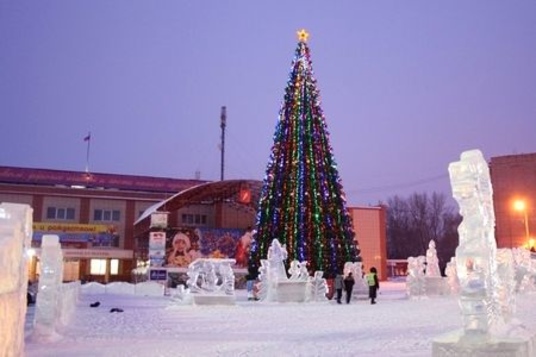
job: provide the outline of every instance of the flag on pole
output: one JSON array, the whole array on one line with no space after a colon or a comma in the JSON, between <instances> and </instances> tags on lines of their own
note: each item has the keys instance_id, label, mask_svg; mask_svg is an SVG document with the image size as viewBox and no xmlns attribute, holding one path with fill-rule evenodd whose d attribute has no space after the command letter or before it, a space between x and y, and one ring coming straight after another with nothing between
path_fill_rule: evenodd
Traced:
<instances>
[{"instance_id":1,"label":"flag on pole","mask_svg":"<svg viewBox=\"0 0 536 357\"><path fill-rule=\"evenodd\" d=\"M84 142L87 142L86 162L86 173L89 173L89 162L90 146L91 132L88 132L88 135L83 138Z\"/></svg>"}]
</instances>

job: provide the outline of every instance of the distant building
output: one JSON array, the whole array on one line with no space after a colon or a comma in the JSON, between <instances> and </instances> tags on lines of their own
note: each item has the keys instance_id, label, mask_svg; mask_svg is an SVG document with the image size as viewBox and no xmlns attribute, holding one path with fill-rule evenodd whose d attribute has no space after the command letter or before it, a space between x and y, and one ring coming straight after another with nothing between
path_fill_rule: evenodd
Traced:
<instances>
[{"instance_id":1,"label":"distant building","mask_svg":"<svg viewBox=\"0 0 536 357\"><path fill-rule=\"evenodd\" d=\"M178 232L190 233L195 232L196 236L190 235L188 244L192 247L198 234L203 236L203 253L212 256L232 256L236 248L234 244L247 227L255 225L256 207L262 185L262 181L248 180L208 181L141 176L11 167L0 166L0 202L8 202L28 204L33 208L33 237L32 244L37 253L30 268L30 278L35 279L39 273L40 240L45 233L59 235L64 257L64 281L85 280L104 282L133 280L131 270L150 260L149 237L151 212L167 211L167 240ZM380 207L349 208L353 218L355 230L365 267L376 266L382 279L386 278L385 207ZM213 237L220 232L224 237Z\"/></svg>"},{"instance_id":2,"label":"distant building","mask_svg":"<svg viewBox=\"0 0 536 357\"><path fill-rule=\"evenodd\" d=\"M40 169L9 167L0 167L0 202L8 202L28 204L33 208L33 236L32 245L39 255L40 240L44 234L54 234L60 237L64 258L64 281L83 279L101 281L130 280L130 272L136 265L133 235L134 221L150 206L178 192L206 182L206 181L148 177ZM39 262L37 257L30 272L31 278L35 279L39 271ZM208 214L196 211L202 218L203 225L212 224Z\"/></svg>"},{"instance_id":3,"label":"distant building","mask_svg":"<svg viewBox=\"0 0 536 357\"><path fill-rule=\"evenodd\" d=\"M375 206L373 207L351 207L349 208L353 221L358 243L361 250L361 256L364 267L364 271L367 273L372 266L377 267L379 280L386 280L388 276L387 265L386 228L386 206Z\"/></svg>"},{"instance_id":4,"label":"distant building","mask_svg":"<svg viewBox=\"0 0 536 357\"><path fill-rule=\"evenodd\" d=\"M496 220L496 240L499 248L508 248L524 246L534 250L536 233L536 153L492 157L489 164L493 191L493 197Z\"/></svg>"}]
</instances>

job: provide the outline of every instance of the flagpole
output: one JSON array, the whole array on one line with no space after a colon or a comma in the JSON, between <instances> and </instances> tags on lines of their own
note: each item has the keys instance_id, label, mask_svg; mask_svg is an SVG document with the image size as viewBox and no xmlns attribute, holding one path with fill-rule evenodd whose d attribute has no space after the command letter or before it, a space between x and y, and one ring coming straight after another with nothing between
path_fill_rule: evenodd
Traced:
<instances>
[{"instance_id":1,"label":"flagpole","mask_svg":"<svg viewBox=\"0 0 536 357\"><path fill-rule=\"evenodd\" d=\"M89 158L90 150L91 134L92 133L88 132L88 136L85 138L87 142L87 146L86 161L86 173L89 174Z\"/></svg>"}]
</instances>

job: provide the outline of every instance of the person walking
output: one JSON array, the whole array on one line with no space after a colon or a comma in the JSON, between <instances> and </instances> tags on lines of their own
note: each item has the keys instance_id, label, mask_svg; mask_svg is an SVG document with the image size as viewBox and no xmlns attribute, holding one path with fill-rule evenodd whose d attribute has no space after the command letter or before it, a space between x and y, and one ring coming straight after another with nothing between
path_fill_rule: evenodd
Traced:
<instances>
[{"instance_id":1,"label":"person walking","mask_svg":"<svg viewBox=\"0 0 536 357\"><path fill-rule=\"evenodd\" d=\"M379 283L377 275L377 271L375 267L371 267L370 272L366 275L366 279L369 290L369 296L371 303L372 304L376 304L377 292L379 289Z\"/></svg>"},{"instance_id":2,"label":"person walking","mask_svg":"<svg viewBox=\"0 0 536 357\"><path fill-rule=\"evenodd\" d=\"M335 276L334 286L336 293L336 299L338 304L341 304L342 292L344 285L343 279L343 275L341 273L337 273L336 278Z\"/></svg>"},{"instance_id":3,"label":"person walking","mask_svg":"<svg viewBox=\"0 0 536 357\"><path fill-rule=\"evenodd\" d=\"M348 305L350 303L353 287L355 283L354 277L353 276L351 272L350 272L346 278L344 278L344 285L346 293L346 301Z\"/></svg>"},{"instance_id":4,"label":"person walking","mask_svg":"<svg viewBox=\"0 0 536 357\"><path fill-rule=\"evenodd\" d=\"M246 284L247 296L248 300L255 300L255 301L259 300L255 293L254 287L256 279L257 279L259 274L258 269L252 266L251 265L248 269L248 273L246 276Z\"/></svg>"}]
</instances>

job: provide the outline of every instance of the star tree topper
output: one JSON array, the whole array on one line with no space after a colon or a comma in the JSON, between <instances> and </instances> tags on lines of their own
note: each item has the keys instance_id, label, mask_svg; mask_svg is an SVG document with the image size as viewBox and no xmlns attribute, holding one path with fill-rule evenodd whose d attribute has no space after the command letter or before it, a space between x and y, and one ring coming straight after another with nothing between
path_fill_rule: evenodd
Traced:
<instances>
[{"instance_id":1,"label":"star tree topper","mask_svg":"<svg viewBox=\"0 0 536 357\"><path fill-rule=\"evenodd\" d=\"M297 31L297 34L299 42L307 42L309 35L309 33L304 29L300 29L302 30Z\"/></svg>"}]
</instances>

